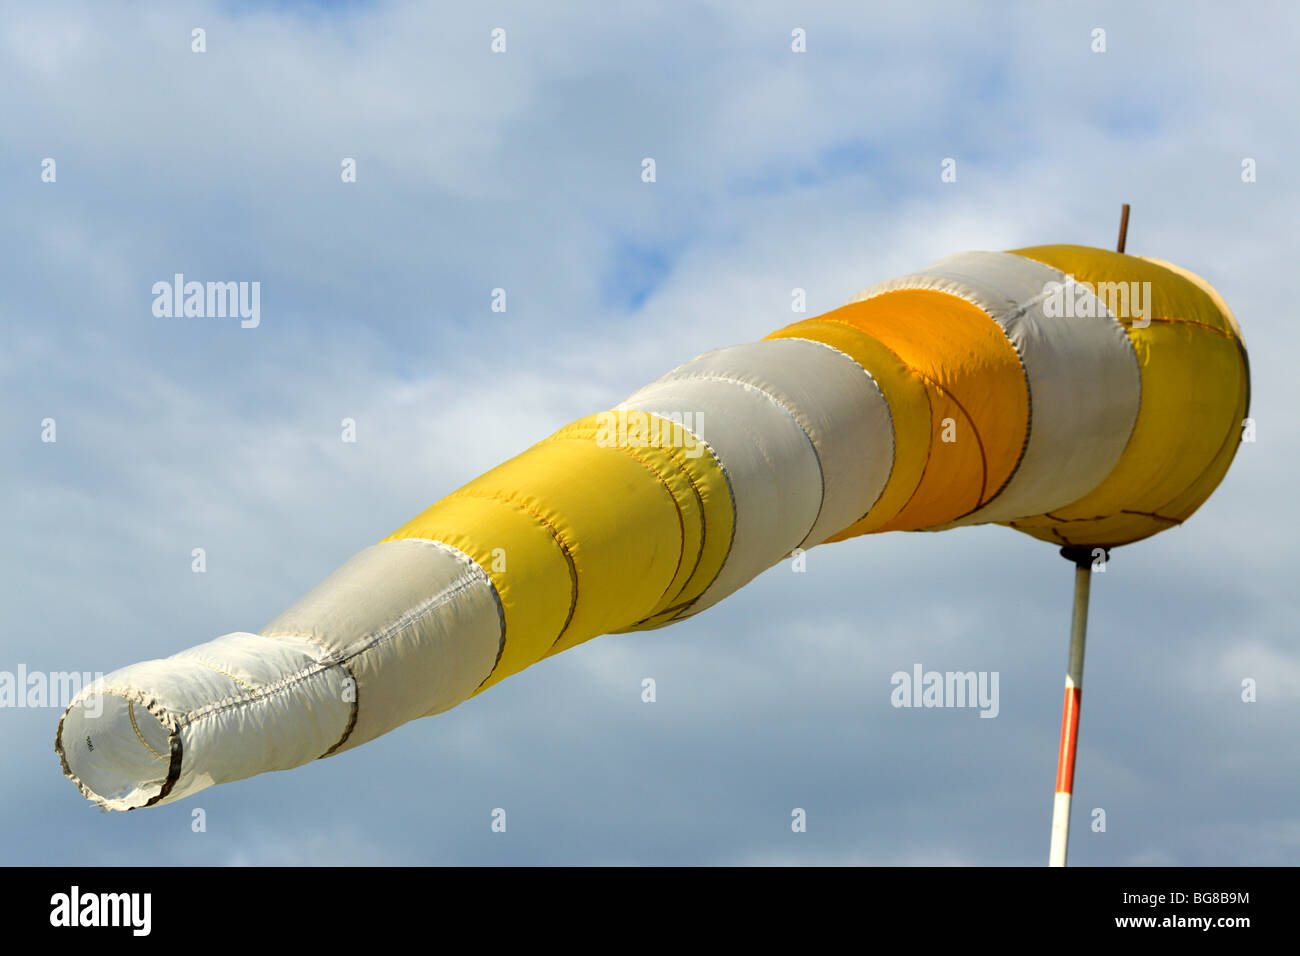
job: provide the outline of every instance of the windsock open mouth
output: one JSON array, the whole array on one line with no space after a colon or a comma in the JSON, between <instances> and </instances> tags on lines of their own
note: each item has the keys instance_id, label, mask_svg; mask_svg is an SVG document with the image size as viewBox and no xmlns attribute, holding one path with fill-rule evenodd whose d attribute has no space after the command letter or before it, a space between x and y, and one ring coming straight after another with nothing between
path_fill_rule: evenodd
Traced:
<instances>
[{"instance_id":1,"label":"windsock open mouth","mask_svg":"<svg viewBox=\"0 0 1300 956\"><path fill-rule=\"evenodd\" d=\"M138 691L119 689L109 691L100 685L92 685L70 705L60 722L55 744L64 772L86 797L107 810L126 810L149 806L165 798L179 777L182 760L181 739L169 714Z\"/></svg>"}]
</instances>

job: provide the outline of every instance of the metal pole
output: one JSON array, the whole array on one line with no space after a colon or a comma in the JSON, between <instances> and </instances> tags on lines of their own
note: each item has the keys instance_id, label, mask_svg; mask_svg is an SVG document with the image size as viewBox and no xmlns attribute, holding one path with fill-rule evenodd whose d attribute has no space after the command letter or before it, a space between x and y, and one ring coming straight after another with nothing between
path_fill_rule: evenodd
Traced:
<instances>
[{"instance_id":1,"label":"metal pole","mask_svg":"<svg viewBox=\"0 0 1300 956\"><path fill-rule=\"evenodd\" d=\"M1049 858L1049 866L1066 866L1071 803L1079 724L1091 574L1094 549L1074 547L1061 548L1061 555L1076 564L1074 596L1068 666L1066 678ZM1102 548L1102 562L1108 558L1108 553Z\"/></svg>"},{"instance_id":2,"label":"metal pole","mask_svg":"<svg viewBox=\"0 0 1300 956\"><path fill-rule=\"evenodd\" d=\"M1067 858L1070 815L1079 725L1091 574L1094 550L1100 550L1103 564L1109 557L1108 550L1071 546L1060 549L1061 555L1076 564L1074 597L1069 655L1065 688L1048 866L1065 867ZM1118 253L1125 253L1130 206L1125 202L1122 206L1117 248Z\"/></svg>"}]
</instances>

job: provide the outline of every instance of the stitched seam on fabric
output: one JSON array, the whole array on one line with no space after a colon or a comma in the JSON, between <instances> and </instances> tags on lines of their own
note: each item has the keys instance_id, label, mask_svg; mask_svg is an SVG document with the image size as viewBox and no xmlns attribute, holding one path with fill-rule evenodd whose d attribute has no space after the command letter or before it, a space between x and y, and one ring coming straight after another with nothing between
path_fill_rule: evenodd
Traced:
<instances>
[{"instance_id":1,"label":"stitched seam on fabric","mask_svg":"<svg viewBox=\"0 0 1300 956\"><path fill-rule=\"evenodd\" d=\"M149 743L143 735L138 725L134 709L134 701L127 699L129 721L134 732L141 744L148 750L151 755L160 760L165 759L163 755L154 749Z\"/></svg>"},{"instance_id":2,"label":"stitched seam on fabric","mask_svg":"<svg viewBox=\"0 0 1300 956\"><path fill-rule=\"evenodd\" d=\"M648 446L657 448L678 468L678 473L686 479L694 496L699 509L700 540L691 569L674 598L686 591L698 570L704 554L708 535L708 514L699 485L689 466L682 459L685 451L673 446ZM588 440L594 437L595 426L586 426L582 428L567 427L556 434L563 438L576 438L580 440ZM690 431L662 416L649 412L641 412L673 427L681 427L684 433ZM652 470L663 480L662 474L638 455L632 455ZM685 546L684 518L678 505L678 514L683 530L683 555ZM649 620L665 611L655 611L642 620ZM683 559L679 558L678 566L673 575L674 580L681 567ZM666 588L657 603L661 603L668 592ZM673 585L670 580L669 589Z\"/></svg>"},{"instance_id":3,"label":"stitched seam on fabric","mask_svg":"<svg viewBox=\"0 0 1300 956\"><path fill-rule=\"evenodd\" d=\"M1118 317L1110 316L1119 329L1136 373L1137 393L1137 402L1132 424L1124 445L1112 468L1106 474L1087 494L1091 494L1101 487L1120 466L1137 434L1137 427L1141 417L1145 395L1141 363L1138 357L1136 347L1128 330Z\"/></svg>"},{"instance_id":4,"label":"stitched seam on fabric","mask_svg":"<svg viewBox=\"0 0 1300 956\"><path fill-rule=\"evenodd\" d=\"M799 537L798 541L803 541L816 525L825 502L825 474L817 444L807 426L796 412L777 397L760 386L734 377L710 373L702 373L678 377L666 381L674 383L688 381L714 381L737 386L757 392L791 419L801 431L809 445L818 470L820 491L818 508L811 524ZM766 451L759 446L770 466L775 465L767 456ZM773 474L779 474L780 470L772 467Z\"/></svg>"},{"instance_id":5,"label":"stitched seam on fabric","mask_svg":"<svg viewBox=\"0 0 1300 956\"><path fill-rule=\"evenodd\" d=\"M1121 509L1120 513L1125 514L1133 514L1152 518L1175 525L1183 523L1183 519L1178 519L1169 517L1153 512L1148 512L1130 509Z\"/></svg>"},{"instance_id":6,"label":"stitched seam on fabric","mask_svg":"<svg viewBox=\"0 0 1300 956\"><path fill-rule=\"evenodd\" d=\"M1201 329L1231 340L1237 341L1236 337L1229 332L1199 320L1195 320L1175 317L1152 317L1144 321L1174 325L1183 325ZM1133 319L1129 319L1126 325L1123 319L1115 318L1126 332L1141 332L1143 327L1133 328Z\"/></svg>"},{"instance_id":7,"label":"stitched seam on fabric","mask_svg":"<svg viewBox=\"0 0 1300 956\"><path fill-rule=\"evenodd\" d=\"M1138 359L1128 327L1124 326L1121 320L1111 316L1125 333L1124 338L1137 369L1138 395L1138 404L1133 424L1123 450L1112 469L1088 494L1092 494L1108 480L1120 466L1128 452L1131 444L1137 434L1137 425L1141 415L1144 393L1141 365ZM1240 342L1223 331L1195 320L1169 319L1152 318L1152 322L1165 322L1171 324L1184 324L1205 329L1211 332L1223 335L1236 341L1239 349L1245 355ZM1094 517L1076 518L1059 517L1047 511L1043 516L1059 522L1078 522L1103 520L1115 515L1099 515ZM1118 513L1137 514L1175 523L1181 524L1183 519L1173 519L1157 514L1121 509ZM1223 446L1231 439L1236 426L1232 426L1215 456L1222 451ZM1246 376L1247 388L1250 379Z\"/></svg>"},{"instance_id":8,"label":"stitched seam on fabric","mask_svg":"<svg viewBox=\"0 0 1300 956\"><path fill-rule=\"evenodd\" d=\"M897 463L897 451L893 411L879 383L868 369L846 352L828 343L800 336L782 336L780 340L797 340L819 345L843 356L859 368L868 379L882 403L890 429L890 468L885 480L871 505L857 518L831 534L836 534L856 524L867 517L883 496L893 476ZM883 349L888 347L873 338ZM863 336L867 334L858 330Z\"/></svg>"},{"instance_id":9,"label":"stitched seam on fabric","mask_svg":"<svg viewBox=\"0 0 1300 956\"><path fill-rule=\"evenodd\" d=\"M678 465L681 474L685 477L699 505L701 534L692 568L683 580L681 585L673 595L669 596L669 590L672 586L672 580L656 603L655 608L666 601L670 602L682 594L690 584L704 553L705 537L707 533L708 518L700 492L688 468L682 463L677 461L675 454L670 451L668 457ZM632 625L638 624L664 613L667 607L652 612ZM679 522L682 526L683 554L685 541L684 528L684 518L678 505ZM679 557L678 566L673 575L674 581L681 568L683 559Z\"/></svg>"},{"instance_id":10,"label":"stitched seam on fabric","mask_svg":"<svg viewBox=\"0 0 1300 956\"><path fill-rule=\"evenodd\" d=\"M504 651L506 640L506 622L503 603L495 583L489 573L484 569L467 553L443 541L425 537L413 537L378 543L394 543L398 541L412 541L430 544L465 563L467 572L472 574L477 572L488 588L496 608L499 626L499 634L498 647L493 664L487 675L481 680L470 696L477 693L496 670Z\"/></svg>"},{"instance_id":11,"label":"stitched seam on fabric","mask_svg":"<svg viewBox=\"0 0 1300 956\"><path fill-rule=\"evenodd\" d=\"M696 604L718 579L727 567L734 552L734 545L739 519L739 515L735 489L731 473L722 457L712 444L695 431L683 428L700 444L704 446L722 474L728 493L731 506L731 522L729 540L724 554L717 570L709 581L705 582L699 593L683 605L683 611L671 619L678 620L685 611ZM617 407L635 410L643 410L623 402ZM661 378L645 388L666 384ZM659 613L656 617L669 613L669 609ZM665 416L658 415L661 419ZM646 414L658 414L652 412Z\"/></svg>"},{"instance_id":12,"label":"stitched seam on fabric","mask_svg":"<svg viewBox=\"0 0 1300 956\"><path fill-rule=\"evenodd\" d=\"M995 493L975 511L979 511L993 504L1007 488L1011 481L1018 472L1023 461L1033 434L1033 394L1024 357L1012 341L1012 346L1018 356L1025 378L1029 404L1029 415L1026 432L1026 437L1014 467L1007 479ZM1096 302L1096 308L1100 310L1095 318L1108 318L1118 326L1121 331L1129 354L1134 363L1137 374L1138 400L1137 411L1140 415L1142 394L1141 383L1141 369L1133 343L1122 321L1111 313L1102 300L1085 288L1081 288L1081 292L1093 298ZM1026 315L1031 308L1048 297L1049 293L1044 291L1017 305L1014 310L1008 312L1003 321L1009 323ZM1080 281L1052 266L1025 257L1021 257L1055 271L1063 285L1071 283L1078 286ZM1118 466L1136 430L1138 416L1136 413L1124 447L1117 458L1114 468ZM1098 487L1110 476L1108 472L1088 493ZM981 308L978 302L965 296L957 296ZM990 314L994 321L1006 333L1005 327ZM948 290L934 289L933 291L956 295ZM969 517L974 511L962 517Z\"/></svg>"},{"instance_id":13,"label":"stitched seam on fabric","mask_svg":"<svg viewBox=\"0 0 1300 956\"><path fill-rule=\"evenodd\" d=\"M942 396L946 396L956 405L970 425L980 455L981 471L980 487L977 496L977 502L982 500L987 481L988 466L986 453L978 429L969 413L952 392L924 371L903 361L906 368L933 388ZM917 490L923 485L925 477L933 460L933 405L931 405L932 418L931 423L931 433L926 463L923 467L921 477L906 503L889 521L895 520L913 501ZM883 347L890 348L872 334L849 323L843 323L878 342ZM982 505L978 504L972 510L948 520L955 521L974 511Z\"/></svg>"},{"instance_id":14,"label":"stitched seam on fabric","mask_svg":"<svg viewBox=\"0 0 1300 956\"><path fill-rule=\"evenodd\" d=\"M330 656L316 661L279 680L245 696L211 702L197 709L177 716L178 727L192 727L215 715L250 704L270 699L334 667L347 662L386 642L399 632L415 624L478 582L471 572L457 578L441 591L411 608L384 626L361 637ZM269 640L275 639L264 635L256 635ZM289 635L293 632L277 632Z\"/></svg>"},{"instance_id":15,"label":"stitched seam on fabric","mask_svg":"<svg viewBox=\"0 0 1300 956\"><path fill-rule=\"evenodd\" d=\"M261 637L274 638L283 636L301 639L315 646L327 655L335 653L335 649L316 635L310 633L277 629L273 631L264 629L256 634Z\"/></svg>"},{"instance_id":16,"label":"stitched seam on fabric","mask_svg":"<svg viewBox=\"0 0 1300 956\"><path fill-rule=\"evenodd\" d=\"M1198 482L1202 479L1223 452L1225 448L1232 444L1241 445L1241 425L1230 420L1227 432L1223 440L1218 445L1205 468L1178 494L1169 499L1160 508L1161 512L1166 507L1172 504L1180 495L1185 494ZM1153 513L1149 516L1162 520L1171 521L1175 520L1181 524L1185 519L1173 519L1165 517L1157 513ZM1200 502L1193 506L1193 511L1208 498L1208 493ZM1248 406L1244 417L1248 417ZM1246 399L1247 403L1249 399L1248 393ZM1248 377L1246 381L1248 391ZM1235 451L1231 457L1235 458Z\"/></svg>"},{"instance_id":17,"label":"stitched seam on fabric","mask_svg":"<svg viewBox=\"0 0 1300 956\"><path fill-rule=\"evenodd\" d=\"M618 445L617 449L637 461L658 480L674 507L679 523L679 538L682 543L679 547L679 556L672 575L668 584L655 602L656 606L668 595L668 591L681 568L684 553L685 535L685 520L680 507L674 494L664 475L647 460L630 448Z\"/></svg>"},{"instance_id":18,"label":"stitched seam on fabric","mask_svg":"<svg viewBox=\"0 0 1300 956\"><path fill-rule=\"evenodd\" d=\"M257 690L257 686L251 685L226 671L194 657L185 657L184 659L199 665L228 678L238 686L249 692L253 692Z\"/></svg>"},{"instance_id":19,"label":"stitched seam on fabric","mask_svg":"<svg viewBox=\"0 0 1300 956\"><path fill-rule=\"evenodd\" d=\"M683 426L685 432L689 432L696 441L705 447L722 475L729 497L731 508L731 522L729 538L726 549L716 571L695 596L681 606L683 611L674 616L672 620L680 619L681 613L695 605L718 579L727 567L734 552L734 546L739 517L736 495L732 477L724 460L711 443L696 432ZM668 608L646 620L662 617L669 613L672 609ZM645 411L622 402L619 407L634 410ZM645 412L663 419L665 417L653 412ZM664 384L660 379L651 386Z\"/></svg>"},{"instance_id":20,"label":"stitched seam on fabric","mask_svg":"<svg viewBox=\"0 0 1300 956\"><path fill-rule=\"evenodd\" d=\"M1018 522L1023 522L1037 518L1047 518L1062 524L1095 522L1112 519L1121 514L1130 514L1154 518L1164 521L1177 524L1182 523L1183 519L1178 519L1162 515L1156 512L1148 512L1130 509L1120 509L1114 512L1087 516L1076 518L1066 518L1047 512L1039 516L1025 516L1014 520Z\"/></svg>"},{"instance_id":21,"label":"stitched seam on fabric","mask_svg":"<svg viewBox=\"0 0 1300 956\"><path fill-rule=\"evenodd\" d=\"M765 447L760 442L752 442L753 447L756 448L766 463L769 471L773 474L778 474L779 472L771 458L768 455ZM754 432L749 429L743 421L738 420L734 422L748 436L754 436ZM734 524L739 524L739 517L737 513L733 526L733 542L734 540ZM715 582L726 566L724 562L723 567L719 569L719 574L714 578ZM703 597L703 593L699 596Z\"/></svg>"},{"instance_id":22,"label":"stitched seam on fabric","mask_svg":"<svg viewBox=\"0 0 1300 956\"><path fill-rule=\"evenodd\" d=\"M698 602L718 578L726 567L733 552L736 532L739 519L735 491L730 473L725 463L711 444L692 430L692 435L696 441L704 446L721 472L730 499L731 511L730 534L726 549L716 571L695 596L681 606L682 610L673 616L670 620L677 620L683 612ZM670 607L655 617L660 617L671 612Z\"/></svg>"},{"instance_id":23,"label":"stitched seam on fabric","mask_svg":"<svg viewBox=\"0 0 1300 956\"><path fill-rule=\"evenodd\" d=\"M989 506L1001 496L1018 472L1024 460L1033 434L1034 416L1034 396L1025 357L1010 336L1004 323L1009 323L1026 315L1033 306L1047 297L1044 293L1019 304L999 322L995 316L985 310L981 309L1000 330L1016 355L1021 371L1025 386L1027 405L1027 414L1024 437L1017 458L1004 481L976 510Z\"/></svg>"},{"instance_id":24,"label":"stitched seam on fabric","mask_svg":"<svg viewBox=\"0 0 1300 956\"><path fill-rule=\"evenodd\" d=\"M821 316L814 320L841 326L870 340L889 353L907 372L942 391L944 390L923 372L903 359L899 354L875 336L847 320ZM884 518L882 524L892 521L910 505L915 496L916 491L921 487L932 457L932 443L930 434L927 434L925 446L926 459L916 482L908 496L894 513ZM886 398L886 406L889 410L892 431L894 427L893 418L893 410ZM931 420L933 415L933 407L929 400L929 394L923 389L929 407ZM897 442L895 434L894 440L895 458L897 454ZM869 511L857 521L863 520L870 515ZM889 488L887 483L882 495Z\"/></svg>"},{"instance_id":25,"label":"stitched seam on fabric","mask_svg":"<svg viewBox=\"0 0 1300 956\"><path fill-rule=\"evenodd\" d=\"M1027 402L1027 416L1024 436L1018 456L1006 479L988 498L984 498L988 474L987 462L982 443L980 448L983 472L980 493L977 505L969 511L951 520L959 521L990 505L1005 489L1018 470L1027 450L1032 433L1033 411L1033 394L1024 357L1008 334L1006 329L989 310L974 297L950 290L918 283L925 279L959 285L962 279L931 273L920 273L907 277L913 282L883 289L860 301L864 302L889 293L905 291L922 291L951 296L977 308L997 327L1017 358L1025 385ZM1003 321L1009 322L1024 315L1035 303L1046 298L1048 293L1043 292L1015 306ZM972 426L979 442L978 431L972 420ZM970 281L978 281L970 277L963 277Z\"/></svg>"},{"instance_id":26,"label":"stitched seam on fabric","mask_svg":"<svg viewBox=\"0 0 1300 956\"><path fill-rule=\"evenodd\" d=\"M987 474L988 470L985 450L977 427L969 413L951 391L938 384L922 373L922 377L933 385L941 396L945 396L954 403L970 425L980 457L981 469L981 483L977 497L977 501L981 500L987 481ZM977 505L969 511L950 520L958 520L981 506ZM923 469L922 482L932 460L932 455L927 461L925 471Z\"/></svg>"},{"instance_id":27,"label":"stitched seam on fabric","mask_svg":"<svg viewBox=\"0 0 1300 956\"><path fill-rule=\"evenodd\" d=\"M709 516L700 487L689 465L678 458L685 453L679 449L671 449L669 457L678 464L680 472L686 479L698 505L700 517L700 539L692 565L681 587L673 597L675 599L687 590L698 571L705 553L708 536Z\"/></svg>"},{"instance_id":28,"label":"stitched seam on fabric","mask_svg":"<svg viewBox=\"0 0 1300 956\"><path fill-rule=\"evenodd\" d=\"M334 753L350 736L359 718L359 686L354 673L345 661L337 665L350 683L353 693L348 721L340 737L335 743L316 759L322 759ZM308 633L279 630L269 632L264 630L257 635L273 639L282 636L300 639L318 648L327 656L334 654L334 649L316 635Z\"/></svg>"},{"instance_id":29,"label":"stitched seam on fabric","mask_svg":"<svg viewBox=\"0 0 1300 956\"><path fill-rule=\"evenodd\" d=\"M317 759L324 759L339 750L350 737L358 723L361 692L359 684L350 668L340 665L341 669L348 675L353 697L349 714L349 718L339 738L323 753Z\"/></svg>"},{"instance_id":30,"label":"stitched seam on fabric","mask_svg":"<svg viewBox=\"0 0 1300 956\"><path fill-rule=\"evenodd\" d=\"M560 550L567 564L571 585L570 606L564 622L558 634L548 647L547 653L554 649L555 645L563 638L574 617L578 601L579 582L576 566L570 545L559 529L546 518L527 505L499 493L465 492L458 492L448 497L455 498L474 498L497 501L505 504L532 517L550 533ZM489 678L495 674L495 667Z\"/></svg>"}]
</instances>

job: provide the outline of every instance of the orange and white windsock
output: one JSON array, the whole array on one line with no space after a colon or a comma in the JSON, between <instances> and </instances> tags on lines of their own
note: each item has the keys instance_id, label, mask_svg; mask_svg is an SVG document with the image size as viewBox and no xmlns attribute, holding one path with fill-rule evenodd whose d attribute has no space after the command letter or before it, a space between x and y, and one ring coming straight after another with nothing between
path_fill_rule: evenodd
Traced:
<instances>
[{"instance_id":1,"label":"orange and white windsock","mask_svg":"<svg viewBox=\"0 0 1300 956\"><path fill-rule=\"evenodd\" d=\"M61 720L55 743L66 773L94 802L117 811L170 802L212 785L341 753L415 718L445 711L519 670L600 634L660 627L703 611L797 549L872 532L930 530L994 521L1059 545L1108 547L1138 540L1183 522L1217 486L1235 454L1248 401L1248 370L1239 330L1228 308L1205 281L1168 263L1076 246L1044 246L1008 252L968 252L868 289L846 307L781 329L759 342L709 352L677 368L611 409L575 422L446 497L350 561L258 632L236 632L168 658L125 667L83 691L103 706L74 702Z\"/></svg>"}]
</instances>

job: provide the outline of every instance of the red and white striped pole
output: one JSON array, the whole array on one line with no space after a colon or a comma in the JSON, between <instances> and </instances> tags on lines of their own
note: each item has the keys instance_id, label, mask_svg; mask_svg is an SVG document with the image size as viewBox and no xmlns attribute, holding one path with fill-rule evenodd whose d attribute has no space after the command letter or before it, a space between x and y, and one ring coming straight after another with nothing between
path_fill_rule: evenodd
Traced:
<instances>
[{"instance_id":1,"label":"red and white striped pole","mask_svg":"<svg viewBox=\"0 0 1300 956\"><path fill-rule=\"evenodd\" d=\"M1066 547L1061 549L1061 554L1076 564L1074 598L1068 668L1066 677L1049 860L1049 866L1066 866L1071 805L1079 724L1091 572L1094 559L1094 549ZM1095 556L1103 562L1109 557L1105 549L1095 549L1099 553Z\"/></svg>"},{"instance_id":2,"label":"red and white striped pole","mask_svg":"<svg viewBox=\"0 0 1300 956\"><path fill-rule=\"evenodd\" d=\"M1065 867L1067 857L1070 815L1080 714L1087 617L1090 592L1090 577L1094 559L1099 558L1103 565L1110 558L1107 548L1065 547L1060 550L1061 555L1076 564L1076 570L1072 625L1065 689L1049 858L1049 866ZM1118 253L1125 253L1130 207L1126 202L1122 206L1117 248Z\"/></svg>"}]
</instances>

